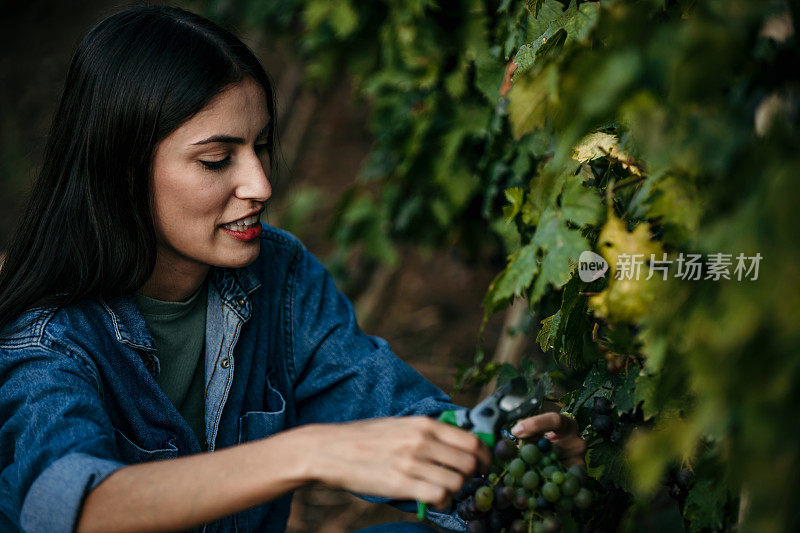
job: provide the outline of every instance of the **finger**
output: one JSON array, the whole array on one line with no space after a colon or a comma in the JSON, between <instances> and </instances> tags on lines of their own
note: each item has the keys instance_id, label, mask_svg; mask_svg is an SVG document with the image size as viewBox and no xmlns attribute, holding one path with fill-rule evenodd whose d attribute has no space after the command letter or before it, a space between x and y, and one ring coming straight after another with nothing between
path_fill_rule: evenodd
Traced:
<instances>
[{"instance_id":1,"label":"finger","mask_svg":"<svg viewBox=\"0 0 800 533\"><path fill-rule=\"evenodd\" d=\"M587 447L586 441L576 436L555 440L554 442L560 451L560 459L566 464L571 466L573 464L584 464Z\"/></svg>"},{"instance_id":2,"label":"finger","mask_svg":"<svg viewBox=\"0 0 800 533\"><path fill-rule=\"evenodd\" d=\"M449 468L435 464L425 460L416 460L412 459L403 461L400 466L401 470L408 476L414 479L423 481L441 488L448 493L444 496L448 498L460 490L464 483L464 476L457 472ZM429 503L437 503L432 500Z\"/></svg>"},{"instance_id":3,"label":"finger","mask_svg":"<svg viewBox=\"0 0 800 533\"><path fill-rule=\"evenodd\" d=\"M524 419L518 421L511 430L512 434L520 438L526 438L549 431L553 431L557 434L563 434L569 432L574 421L571 419L557 412L550 412L537 415Z\"/></svg>"},{"instance_id":4,"label":"finger","mask_svg":"<svg viewBox=\"0 0 800 533\"><path fill-rule=\"evenodd\" d=\"M437 463L452 469L466 477L473 476L481 465L480 459L476 455L454 447L435 439L428 442L418 453L419 458L433 463Z\"/></svg>"},{"instance_id":5,"label":"finger","mask_svg":"<svg viewBox=\"0 0 800 533\"><path fill-rule=\"evenodd\" d=\"M441 442L452 447L457 448L469 454L474 456L478 459L479 465L482 469L491 467L491 453L488 447L475 435L463 429L440 422L434 422L434 428L433 435Z\"/></svg>"},{"instance_id":6,"label":"finger","mask_svg":"<svg viewBox=\"0 0 800 533\"><path fill-rule=\"evenodd\" d=\"M408 481L410 492L408 498L415 499L418 501L427 503L439 510L447 510L450 506L452 499L451 494L443 488L437 485L422 480L412 479Z\"/></svg>"}]
</instances>

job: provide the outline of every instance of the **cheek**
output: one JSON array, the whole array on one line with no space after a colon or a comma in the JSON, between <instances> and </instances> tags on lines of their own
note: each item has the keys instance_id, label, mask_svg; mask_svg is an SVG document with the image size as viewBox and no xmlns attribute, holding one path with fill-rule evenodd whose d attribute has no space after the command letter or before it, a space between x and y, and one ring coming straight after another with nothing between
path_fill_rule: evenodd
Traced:
<instances>
[{"instance_id":1,"label":"cheek","mask_svg":"<svg viewBox=\"0 0 800 533\"><path fill-rule=\"evenodd\" d=\"M195 238L200 237L196 232L205 230L207 234L214 231L225 203L225 194L220 182L216 184L205 178L189 171L163 171L154 181L154 210L157 229L167 237L175 233L184 234L188 232L193 233Z\"/></svg>"}]
</instances>

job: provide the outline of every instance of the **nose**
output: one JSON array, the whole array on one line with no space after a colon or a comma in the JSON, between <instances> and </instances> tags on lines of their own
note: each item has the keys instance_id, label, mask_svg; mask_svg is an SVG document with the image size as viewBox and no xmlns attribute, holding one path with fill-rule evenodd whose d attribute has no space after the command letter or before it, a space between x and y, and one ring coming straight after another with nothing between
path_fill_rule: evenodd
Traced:
<instances>
[{"instance_id":1,"label":"nose","mask_svg":"<svg viewBox=\"0 0 800 533\"><path fill-rule=\"evenodd\" d=\"M251 152L250 156L246 158L238 174L237 179L235 194L238 198L255 200L260 202L264 202L272 196L272 189L269 177L270 162L268 157L264 156L264 162L255 152Z\"/></svg>"}]
</instances>

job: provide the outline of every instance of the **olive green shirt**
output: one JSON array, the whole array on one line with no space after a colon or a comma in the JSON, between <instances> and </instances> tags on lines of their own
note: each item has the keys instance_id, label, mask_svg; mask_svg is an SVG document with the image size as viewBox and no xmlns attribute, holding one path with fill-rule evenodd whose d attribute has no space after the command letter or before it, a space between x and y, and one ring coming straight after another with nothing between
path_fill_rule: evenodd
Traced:
<instances>
[{"instance_id":1,"label":"olive green shirt","mask_svg":"<svg viewBox=\"0 0 800 533\"><path fill-rule=\"evenodd\" d=\"M181 414L187 421L197 437L201 447L205 451L204 396L204 367L207 284L205 283L186 302L171 302L158 300L139 294L135 294L136 302L155 341L160 368L156 381Z\"/></svg>"}]
</instances>

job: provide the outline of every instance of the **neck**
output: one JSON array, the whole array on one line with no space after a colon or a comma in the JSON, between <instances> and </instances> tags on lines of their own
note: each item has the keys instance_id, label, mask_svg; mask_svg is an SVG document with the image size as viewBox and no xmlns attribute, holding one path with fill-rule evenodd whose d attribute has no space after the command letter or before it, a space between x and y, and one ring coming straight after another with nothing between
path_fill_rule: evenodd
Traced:
<instances>
[{"instance_id":1,"label":"neck","mask_svg":"<svg viewBox=\"0 0 800 533\"><path fill-rule=\"evenodd\" d=\"M181 302L187 300L198 290L205 280L209 270L209 265L192 262L170 261L159 254L154 271L138 292L143 295L157 300Z\"/></svg>"}]
</instances>

